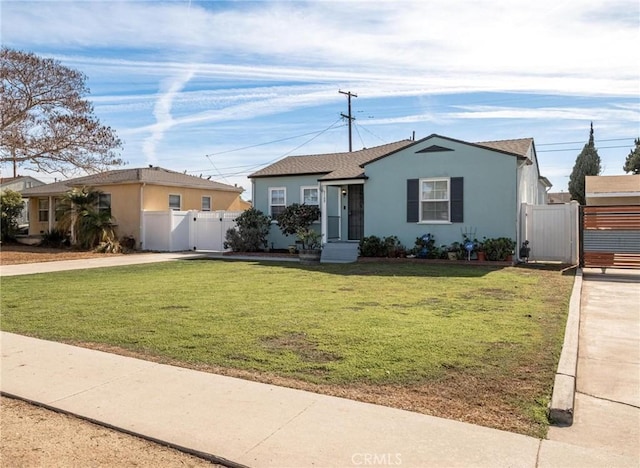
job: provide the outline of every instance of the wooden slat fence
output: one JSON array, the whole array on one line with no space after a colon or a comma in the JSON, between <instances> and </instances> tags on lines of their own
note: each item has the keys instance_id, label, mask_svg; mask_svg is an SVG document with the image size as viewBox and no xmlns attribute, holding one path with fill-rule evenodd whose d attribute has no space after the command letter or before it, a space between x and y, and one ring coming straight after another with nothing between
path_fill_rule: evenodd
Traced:
<instances>
[{"instance_id":1,"label":"wooden slat fence","mask_svg":"<svg viewBox=\"0 0 640 468\"><path fill-rule=\"evenodd\" d=\"M580 210L581 227L580 264L584 267L595 267L640 268L640 206L636 205L614 206L582 206Z\"/></svg>"}]
</instances>

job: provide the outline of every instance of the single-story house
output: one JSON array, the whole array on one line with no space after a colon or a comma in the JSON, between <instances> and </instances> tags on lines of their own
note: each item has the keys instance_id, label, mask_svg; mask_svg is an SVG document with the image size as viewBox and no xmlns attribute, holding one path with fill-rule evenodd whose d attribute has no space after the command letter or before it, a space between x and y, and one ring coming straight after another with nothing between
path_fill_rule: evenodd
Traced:
<instances>
[{"instance_id":1,"label":"single-story house","mask_svg":"<svg viewBox=\"0 0 640 468\"><path fill-rule=\"evenodd\" d=\"M37 236L55 229L55 209L58 202L65 193L73 188L88 187L102 192L99 203L100 208L109 209L115 221L118 237L130 236L134 238L138 247L142 234L142 212L147 211L163 211L174 210L181 211L196 210L205 211L228 210L238 211L247 209L250 205L240 198L243 188L225 184L153 166L148 167L115 170L35 187L24 191L23 195L29 197L30 222L28 235Z\"/></svg>"},{"instance_id":2,"label":"single-story house","mask_svg":"<svg viewBox=\"0 0 640 468\"><path fill-rule=\"evenodd\" d=\"M396 236L408 248L413 247L417 237L430 233L435 236L437 246L461 240L464 233L477 238L508 237L519 243L519 224L521 204L546 204L550 182L540 175L533 138L472 143L434 134L417 141L405 140L351 152L287 157L251 174L253 207L275 218L287 205L294 203L317 204L321 210L321 219L316 227L321 233L323 242L356 242L367 236ZM269 242L276 248L286 248L293 240L283 236L275 224L271 229Z\"/></svg>"},{"instance_id":3,"label":"single-story house","mask_svg":"<svg viewBox=\"0 0 640 468\"><path fill-rule=\"evenodd\" d=\"M568 192L549 192L548 195L548 204L566 204L571 202L571 194Z\"/></svg>"},{"instance_id":4,"label":"single-story house","mask_svg":"<svg viewBox=\"0 0 640 468\"><path fill-rule=\"evenodd\" d=\"M617 175L613 176L585 176L585 197L587 205L640 205L640 175Z\"/></svg>"},{"instance_id":5,"label":"single-story house","mask_svg":"<svg viewBox=\"0 0 640 468\"><path fill-rule=\"evenodd\" d=\"M34 187L44 185L44 182L41 181L30 176L15 176L17 177L4 178L0 178L0 193L9 190L21 193L25 190ZM21 214L16 221L20 225L26 225L28 222L28 210L25 202L25 206Z\"/></svg>"}]
</instances>

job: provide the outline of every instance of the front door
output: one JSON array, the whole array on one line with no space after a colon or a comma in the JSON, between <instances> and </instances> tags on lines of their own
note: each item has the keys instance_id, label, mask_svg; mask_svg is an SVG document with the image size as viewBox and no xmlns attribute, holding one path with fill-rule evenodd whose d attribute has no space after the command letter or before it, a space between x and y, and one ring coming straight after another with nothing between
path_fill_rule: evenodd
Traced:
<instances>
[{"instance_id":1,"label":"front door","mask_svg":"<svg viewBox=\"0 0 640 468\"><path fill-rule=\"evenodd\" d=\"M356 185L348 185L348 240L361 240L364 235L364 208L363 185L360 184Z\"/></svg>"}]
</instances>

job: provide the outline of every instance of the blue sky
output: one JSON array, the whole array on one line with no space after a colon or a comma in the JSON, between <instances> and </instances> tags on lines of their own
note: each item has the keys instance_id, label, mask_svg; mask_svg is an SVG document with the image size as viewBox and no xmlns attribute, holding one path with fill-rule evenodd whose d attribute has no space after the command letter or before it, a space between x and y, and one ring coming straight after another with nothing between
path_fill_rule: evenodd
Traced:
<instances>
[{"instance_id":1,"label":"blue sky","mask_svg":"<svg viewBox=\"0 0 640 468\"><path fill-rule=\"evenodd\" d=\"M2 45L54 58L87 74L96 115L125 141L122 155L130 167L156 165L246 187L244 198L251 199L248 174L287 155L348 151L347 123L339 115L347 112L347 99L339 90L357 93L351 104L354 117L353 148L358 149L412 137L421 138L435 133L472 142L527 137L535 138L541 171L554 185L552 191L565 191L575 159L588 138L590 121L594 122L596 143L606 175L623 174L622 165L640 131L640 6L636 0L523 0L344 1L21 1L3 0L0 6ZM23 172L51 182L54 176ZM2 167L3 176L12 170Z\"/></svg>"}]
</instances>

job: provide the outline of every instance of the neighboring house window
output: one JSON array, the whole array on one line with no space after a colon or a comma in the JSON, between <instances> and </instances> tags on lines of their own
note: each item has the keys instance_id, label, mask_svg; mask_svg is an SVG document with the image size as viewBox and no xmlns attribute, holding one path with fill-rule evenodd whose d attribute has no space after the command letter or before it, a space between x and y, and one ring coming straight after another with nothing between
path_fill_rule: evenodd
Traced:
<instances>
[{"instance_id":1,"label":"neighboring house window","mask_svg":"<svg viewBox=\"0 0 640 468\"><path fill-rule=\"evenodd\" d=\"M310 187L301 187L301 203L309 205L319 205L319 191L318 187L308 186Z\"/></svg>"},{"instance_id":2,"label":"neighboring house window","mask_svg":"<svg viewBox=\"0 0 640 468\"><path fill-rule=\"evenodd\" d=\"M204 211L211 211L211 197L209 196L203 196L202 199L202 206L201 210Z\"/></svg>"},{"instance_id":3,"label":"neighboring house window","mask_svg":"<svg viewBox=\"0 0 640 468\"><path fill-rule=\"evenodd\" d=\"M175 210L179 211L181 208L181 195L169 195L169 209L171 210Z\"/></svg>"},{"instance_id":4,"label":"neighboring house window","mask_svg":"<svg viewBox=\"0 0 640 468\"><path fill-rule=\"evenodd\" d=\"M111 212L111 194L107 193L100 193L98 199L98 211L101 212L106 212L110 214Z\"/></svg>"},{"instance_id":5,"label":"neighboring house window","mask_svg":"<svg viewBox=\"0 0 640 468\"><path fill-rule=\"evenodd\" d=\"M41 222L48 222L49 220L49 212L48 199L46 198L39 198L38 201L38 221Z\"/></svg>"},{"instance_id":6,"label":"neighboring house window","mask_svg":"<svg viewBox=\"0 0 640 468\"><path fill-rule=\"evenodd\" d=\"M420 179L420 186L421 193L420 198L420 222L450 222L449 185L449 178L446 179Z\"/></svg>"},{"instance_id":7,"label":"neighboring house window","mask_svg":"<svg viewBox=\"0 0 640 468\"><path fill-rule=\"evenodd\" d=\"M269 205L270 215L274 218L284 211L286 207L286 188L269 188Z\"/></svg>"},{"instance_id":8,"label":"neighboring house window","mask_svg":"<svg viewBox=\"0 0 640 468\"><path fill-rule=\"evenodd\" d=\"M407 222L414 223L420 222L429 223L462 223L464 218L464 186L462 177L446 178L407 179Z\"/></svg>"}]
</instances>

